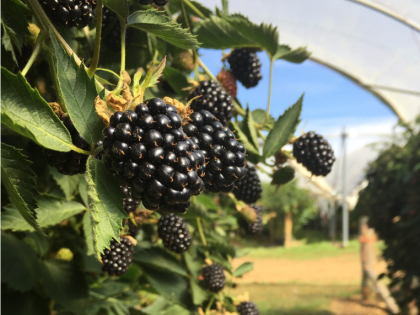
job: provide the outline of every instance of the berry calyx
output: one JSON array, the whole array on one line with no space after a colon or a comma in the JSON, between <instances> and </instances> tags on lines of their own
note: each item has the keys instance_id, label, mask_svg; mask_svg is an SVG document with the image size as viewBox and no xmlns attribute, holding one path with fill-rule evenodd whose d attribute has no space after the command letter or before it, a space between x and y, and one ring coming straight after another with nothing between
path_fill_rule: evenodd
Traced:
<instances>
[{"instance_id":1,"label":"berry calyx","mask_svg":"<svg viewBox=\"0 0 420 315\"><path fill-rule=\"evenodd\" d=\"M225 275L223 271L223 267L219 264L218 263L214 263L211 265L207 266L203 269L202 273L206 286L209 291L217 293L218 292L222 290L225 284Z\"/></svg>"},{"instance_id":2,"label":"berry calyx","mask_svg":"<svg viewBox=\"0 0 420 315\"><path fill-rule=\"evenodd\" d=\"M186 222L180 217L172 214L168 214L160 218L158 222L158 232L159 236L162 240L164 245L167 249L176 253L181 253L187 250L191 244L191 235L187 226Z\"/></svg>"},{"instance_id":3,"label":"berry calyx","mask_svg":"<svg viewBox=\"0 0 420 315\"><path fill-rule=\"evenodd\" d=\"M235 182L235 188L233 192L236 198L243 201L248 204L254 203L261 197L262 189L260 180L255 167L247 165L247 173L244 178Z\"/></svg>"},{"instance_id":4,"label":"berry calyx","mask_svg":"<svg viewBox=\"0 0 420 315\"><path fill-rule=\"evenodd\" d=\"M227 60L229 61L231 71L238 81L241 82L244 87L249 88L257 86L259 82L262 78L261 69L261 63L256 53L251 51L250 49L242 48L233 50Z\"/></svg>"},{"instance_id":5,"label":"berry calyx","mask_svg":"<svg viewBox=\"0 0 420 315\"><path fill-rule=\"evenodd\" d=\"M102 270L107 273L111 276L120 276L126 272L131 265L132 261L132 256L134 249L132 242L127 238L121 237L121 243L119 243L115 240L111 240L110 249L105 249L103 254L101 255L102 265Z\"/></svg>"}]
</instances>

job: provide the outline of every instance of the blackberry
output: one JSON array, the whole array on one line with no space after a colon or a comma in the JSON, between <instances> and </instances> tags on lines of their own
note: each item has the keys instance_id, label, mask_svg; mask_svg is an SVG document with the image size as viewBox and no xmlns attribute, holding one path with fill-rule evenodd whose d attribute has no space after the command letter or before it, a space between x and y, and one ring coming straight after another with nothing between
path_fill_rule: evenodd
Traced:
<instances>
[{"instance_id":1,"label":"blackberry","mask_svg":"<svg viewBox=\"0 0 420 315\"><path fill-rule=\"evenodd\" d=\"M254 235L259 234L262 230L262 215L264 210L264 206L258 206L254 204L251 204L250 207L252 207L256 214L255 222L251 223L247 221L243 218L241 217L239 221L240 226L243 228L248 235Z\"/></svg>"},{"instance_id":2,"label":"blackberry","mask_svg":"<svg viewBox=\"0 0 420 315\"><path fill-rule=\"evenodd\" d=\"M203 155L198 146L187 138L181 127L182 121L174 106L166 104L163 100L155 98L136 106L134 110L128 110L124 112L115 112L110 119L110 126L103 129L104 160L107 166L114 174L118 178L127 183L130 188L132 198L141 200L145 208L151 210L158 210L170 213L175 212L184 213L190 205L190 197L201 193L204 188L204 183L197 174L197 170L203 165L204 159L198 161L197 156Z\"/></svg>"},{"instance_id":3,"label":"blackberry","mask_svg":"<svg viewBox=\"0 0 420 315\"><path fill-rule=\"evenodd\" d=\"M217 78L220 82L221 84L232 98L235 98L237 94L237 88L236 79L231 72L226 70L221 70L217 76Z\"/></svg>"},{"instance_id":4,"label":"blackberry","mask_svg":"<svg viewBox=\"0 0 420 315\"><path fill-rule=\"evenodd\" d=\"M168 2L168 0L139 0L139 3L142 5L149 5L153 3L158 6L163 6L167 4Z\"/></svg>"},{"instance_id":5,"label":"blackberry","mask_svg":"<svg viewBox=\"0 0 420 315\"><path fill-rule=\"evenodd\" d=\"M257 307L253 302L249 301L245 302L241 302L237 307L237 312L241 315L260 315L259 311Z\"/></svg>"},{"instance_id":6,"label":"blackberry","mask_svg":"<svg viewBox=\"0 0 420 315\"><path fill-rule=\"evenodd\" d=\"M123 183L120 187L126 198L123 199L123 203L124 209L127 213L128 214L132 212L136 211L140 204L141 200L137 198L133 198L131 192L131 188L128 183Z\"/></svg>"},{"instance_id":7,"label":"blackberry","mask_svg":"<svg viewBox=\"0 0 420 315\"><path fill-rule=\"evenodd\" d=\"M185 221L180 217L172 214L168 214L160 218L158 222L158 232L159 236L162 240L165 247L171 251L178 253L182 253L186 251L189 247L191 243L191 236L189 230Z\"/></svg>"},{"instance_id":8,"label":"blackberry","mask_svg":"<svg viewBox=\"0 0 420 315\"><path fill-rule=\"evenodd\" d=\"M231 71L238 81L241 82L244 87L249 88L257 86L259 81L262 79L261 68L261 63L256 53L246 48L242 48L233 50L227 60L229 61Z\"/></svg>"},{"instance_id":9,"label":"blackberry","mask_svg":"<svg viewBox=\"0 0 420 315\"><path fill-rule=\"evenodd\" d=\"M48 16L55 24L69 27L73 27L84 28L95 19L96 0L39 0L40 3Z\"/></svg>"},{"instance_id":10,"label":"blackberry","mask_svg":"<svg viewBox=\"0 0 420 315\"><path fill-rule=\"evenodd\" d=\"M297 161L307 168L313 175L320 176L326 176L331 170L333 164L335 160L334 153L329 143L322 136L315 133L311 131L304 135L294 142L293 147L293 154Z\"/></svg>"},{"instance_id":11,"label":"blackberry","mask_svg":"<svg viewBox=\"0 0 420 315\"><path fill-rule=\"evenodd\" d=\"M184 52L177 53L173 58L171 64L171 66L179 70L184 71L190 73L194 68L194 59L192 54L188 51L182 51Z\"/></svg>"},{"instance_id":12,"label":"blackberry","mask_svg":"<svg viewBox=\"0 0 420 315\"><path fill-rule=\"evenodd\" d=\"M128 220L128 224L127 222L128 227L128 231L130 236L134 238L136 237L139 231L139 227L131 222L131 220Z\"/></svg>"},{"instance_id":13,"label":"blackberry","mask_svg":"<svg viewBox=\"0 0 420 315\"><path fill-rule=\"evenodd\" d=\"M106 47L112 50L119 52L121 48L121 27L118 15L111 10L107 7L103 7L102 16L102 41ZM132 39L133 33L133 29L129 27L126 31L126 37L125 39L127 47L129 45Z\"/></svg>"},{"instance_id":14,"label":"blackberry","mask_svg":"<svg viewBox=\"0 0 420 315\"><path fill-rule=\"evenodd\" d=\"M127 238L121 238L121 243L119 243L115 240L111 240L110 249L105 249L103 254L101 255L102 265L102 270L107 273L111 276L120 276L126 272L129 268L132 262L132 257L134 250L132 242Z\"/></svg>"},{"instance_id":15,"label":"blackberry","mask_svg":"<svg viewBox=\"0 0 420 315\"><path fill-rule=\"evenodd\" d=\"M261 197L262 189L260 180L255 167L247 165L247 173L243 179L236 182L235 185L236 186L233 192L236 198L243 201L248 204L254 203Z\"/></svg>"},{"instance_id":16,"label":"blackberry","mask_svg":"<svg viewBox=\"0 0 420 315\"><path fill-rule=\"evenodd\" d=\"M211 291L216 293L222 290L225 284L225 275L223 271L223 267L220 264L214 263L211 265L207 266L203 268L202 273L207 289Z\"/></svg>"},{"instance_id":17,"label":"blackberry","mask_svg":"<svg viewBox=\"0 0 420 315\"><path fill-rule=\"evenodd\" d=\"M207 81L201 81L198 87L189 95L188 100L190 100L198 96L202 96L191 102L191 108L196 111L206 110L210 112L225 126L229 124L232 117L232 111L233 107L232 98L222 87L221 85L212 80Z\"/></svg>"},{"instance_id":18,"label":"blackberry","mask_svg":"<svg viewBox=\"0 0 420 315\"><path fill-rule=\"evenodd\" d=\"M88 156L84 154L73 151L67 152L61 152L48 149L45 149L46 158L47 162L50 166L55 167L61 174L68 175L72 175L81 174L85 173L86 169L86 164ZM63 123L68 130L70 134L72 139L72 143L79 148L86 151L90 151L90 144L82 138L74 126L71 120L67 117L62 119Z\"/></svg>"},{"instance_id":19,"label":"blackberry","mask_svg":"<svg viewBox=\"0 0 420 315\"><path fill-rule=\"evenodd\" d=\"M205 158L206 164L198 168L198 173L203 179L206 189L212 192L229 192L233 190L235 181L244 178L247 170L245 166L245 147L235 139L234 134L226 127L221 124L213 114L206 110L203 110L199 112L195 112L190 115L190 122L183 126L183 130L193 143L198 144L202 151L196 156L201 163Z\"/></svg>"}]
</instances>

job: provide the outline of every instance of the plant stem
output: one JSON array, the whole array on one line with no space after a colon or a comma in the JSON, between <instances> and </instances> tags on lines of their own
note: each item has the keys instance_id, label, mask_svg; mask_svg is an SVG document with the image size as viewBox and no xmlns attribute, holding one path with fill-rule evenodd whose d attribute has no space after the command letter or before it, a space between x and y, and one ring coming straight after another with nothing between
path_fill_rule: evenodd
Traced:
<instances>
[{"instance_id":1,"label":"plant stem","mask_svg":"<svg viewBox=\"0 0 420 315\"><path fill-rule=\"evenodd\" d=\"M41 31L38 36L36 41L35 46L30 58L22 71L22 75L25 76L30 69L38 55L42 44L45 38L45 32Z\"/></svg>"},{"instance_id":2,"label":"plant stem","mask_svg":"<svg viewBox=\"0 0 420 315\"><path fill-rule=\"evenodd\" d=\"M100 71L102 71L110 73L117 77L119 80L120 78L120 76L116 73L113 71L109 69L102 68L98 68L95 70Z\"/></svg>"},{"instance_id":3,"label":"plant stem","mask_svg":"<svg viewBox=\"0 0 420 315\"><path fill-rule=\"evenodd\" d=\"M197 15L198 16L203 19L207 19L206 18L192 3L188 0L183 0Z\"/></svg>"},{"instance_id":4,"label":"plant stem","mask_svg":"<svg viewBox=\"0 0 420 315\"><path fill-rule=\"evenodd\" d=\"M102 20L102 4L103 0L97 0L96 13L96 32L95 43L94 52L91 65L87 71L88 75L92 78L95 73L99 62L100 50L101 42Z\"/></svg>"},{"instance_id":5,"label":"plant stem","mask_svg":"<svg viewBox=\"0 0 420 315\"><path fill-rule=\"evenodd\" d=\"M212 296L207 307L206 306L205 314L208 315L210 311L212 305L215 299L215 295L212 295Z\"/></svg>"},{"instance_id":6,"label":"plant stem","mask_svg":"<svg viewBox=\"0 0 420 315\"><path fill-rule=\"evenodd\" d=\"M270 116L271 95L272 93L272 84L273 70L274 60L271 60L270 63L270 70L269 87L268 103L267 105L266 116L265 120L263 124L263 127L268 123Z\"/></svg>"},{"instance_id":7,"label":"plant stem","mask_svg":"<svg viewBox=\"0 0 420 315\"><path fill-rule=\"evenodd\" d=\"M122 72L125 71L126 53L126 45L125 41L126 37L126 22L125 18L121 18L120 20L121 28L121 57L120 74L120 78L118 84L116 88L113 92L116 96L122 90L123 86L123 77Z\"/></svg>"},{"instance_id":8,"label":"plant stem","mask_svg":"<svg viewBox=\"0 0 420 315\"><path fill-rule=\"evenodd\" d=\"M196 219L197 225L199 232L201 240L204 246L207 247L207 243L204 233L201 222L201 220L198 216Z\"/></svg>"},{"instance_id":9,"label":"plant stem","mask_svg":"<svg viewBox=\"0 0 420 315\"><path fill-rule=\"evenodd\" d=\"M262 133L262 131L258 129L258 133L261 138L265 141L266 140L266 136Z\"/></svg>"},{"instance_id":10,"label":"plant stem","mask_svg":"<svg viewBox=\"0 0 420 315\"><path fill-rule=\"evenodd\" d=\"M186 11L185 9L184 0L180 0L181 11L184 17L185 22L188 29L190 29L191 34L192 33L189 23Z\"/></svg>"}]
</instances>

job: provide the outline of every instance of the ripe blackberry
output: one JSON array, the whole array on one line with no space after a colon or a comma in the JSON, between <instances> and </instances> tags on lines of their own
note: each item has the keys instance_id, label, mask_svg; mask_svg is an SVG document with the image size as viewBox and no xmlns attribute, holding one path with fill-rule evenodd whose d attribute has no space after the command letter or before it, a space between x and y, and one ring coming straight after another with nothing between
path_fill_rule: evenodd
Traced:
<instances>
[{"instance_id":1,"label":"ripe blackberry","mask_svg":"<svg viewBox=\"0 0 420 315\"><path fill-rule=\"evenodd\" d=\"M96 0L39 0L40 3L48 16L55 24L70 27L74 27L83 28L93 21L95 17Z\"/></svg>"},{"instance_id":2,"label":"ripe blackberry","mask_svg":"<svg viewBox=\"0 0 420 315\"><path fill-rule=\"evenodd\" d=\"M242 179L246 175L245 158L245 147L235 139L234 134L226 127L221 124L213 114L206 110L191 114L189 123L183 126L184 132L192 141L200 146L201 150L199 158L200 162L205 159L207 163L198 169L198 174L202 177L207 189L212 192L229 192L233 190L235 181Z\"/></svg>"},{"instance_id":3,"label":"ripe blackberry","mask_svg":"<svg viewBox=\"0 0 420 315\"><path fill-rule=\"evenodd\" d=\"M118 15L111 10L107 7L103 7L102 16L102 41L106 47L112 50L120 52L121 47L121 27ZM133 29L129 27L126 31L126 37L125 39L127 47L130 43L133 35Z\"/></svg>"},{"instance_id":4,"label":"ripe blackberry","mask_svg":"<svg viewBox=\"0 0 420 315\"><path fill-rule=\"evenodd\" d=\"M304 135L294 142L293 147L293 154L297 161L307 168L313 175L320 176L326 176L331 170L333 164L335 160L334 153L329 143L322 136L315 133L311 131Z\"/></svg>"},{"instance_id":5,"label":"ripe blackberry","mask_svg":"<svg viewBox=\"0 0 420 315\"><path fill-rule=\"evenodd\" d=\"M238 180L235 184L236 187L233 192L236 198L243 201L248 204L255 203L261 196L262 189L260 180L255 167L247 165L247 173L242 180Z\"/></svg>"},{"instance_id":6,"label":"ripe blackberry","mask_svg":"<svg viewBox=\"0 0 420 315\"><path fill-rule=\"evenodd\" d=\"M153 3L158 6L163 6L167 4L168 2L168 0L139 0L139 3L142 5L149 5Z\"/></svg>"},{"instance_id":7,"label":"ripe blackberry","mask_svg":"<svg viewBox=\"0 0 420 315\"><path fill-rule=\"evenodd\" d=\"M225 276L223 271L223 267L220 264L214 263L213 264L205 267L202 272L207 289L211 291L216 293L222 290L225 284Z\"/></svg>"},{"instance_id":8,"label":"ripe blackberry","mask_svg":"<svg viewBox=\"0 0 420 315\"><path fill-rule=\"evenodd\" d=\"M262 79L261 68L261 63L256 53L244 48L233 50L227 60L229 61L231 71L238 81L241 82L244 87L249 88L257 86L258 82Z\"/></svg>"},{"instance_id":9,"label":"ripe blackberry","mask_svg":"<svg viewBox=\"0 0 420 315\"><path fill-rule=\"evenodd\" d=\"M85 173L86 169L86 164L88 156L84 154L73 151L67 152L61 152L48 149L45 149L46 158L47 162L50 166L55 167L61 174L68 175L72 175L81 174ZM82 138L74 126L71 120L67 117L61 120L65 126L68 130L70 134L72 139L72 143L79 148L86 151L90 151L90 144Z\"/></svg>"},{"instance_id":10,"label":"ripe blackberry","mask_svg":"<svg viewBox=\"0 0 420 315\"><path fill-rule=\"evenodd\" d=\"M203 165L204 159L198 160L197 156L203 155L198 146L187 138L181 127L182 121L174 106L166 104L163 100L155 98L136 106L134 110L128 110L124 112L115 112L110 119L110 126L103 130L104 160L107 166L117 177L128 183L131 190L132 199L141 199L146 209L157 210L170 213L175 212L184 213L190 205L190 195L199 195L204 188L204 184L196 171Z\"/></svg>"},{"instance_id":11,"label":"ripe blackberry","mask_svg":"<svg viewBox=\"0 0 420 315\"><path fill-rule=\"evenodd\" d=\"M240 226L243 228L248 235L254 235L259 234L262 230L262 215L264 210L264 206L258 206L254 204L251 204L250 207L252 207L255 211L256 215L255 222L251 223L247 221L243 218L241 217L239 221Z\"/></svg>"},{"instance_id":12,"label":"ripe blackberry","mask_svg":"<svg viewBox=\"0 0 420 315\"><path fill-rule=\"evenodd\" d=\"M245 302L241 302L237 307L237 312L241 315L260 315L259 311L257 307L253 302L249 301Z\"/></svg>"},{"instance_id":13,"label":"ripe blackberry","mask_svg":"<svg viewBox=\"0 0 420 315\"><path fill-rule=\"evenodd\" d=\"M189 230L185 221L180 217L172 214L168 214L160 218L158 222L158 232L159 236L162 240L165 247L171 251L178 253L182 253L188 249L191 243L191 236Z\"/></svg>"},{"instance_id":14,"label":"ripe blackberry","mask_svg":"<svg viewBox=\"0 0 420 315\"><path fill-rule=\"evenodd\" d=\"M133 198L131 192L131 188L128 183L124 182L120 187L126 198L123 199L123 203L124 209L127 213L128 214L132 212L136 211L140 204L141 200L137 198Z\"/></svg>"},{"instance_id":15,"label":"ripe blackberry","mask_svg":"<svg viewBox=\"0 0 420 315\"><path fill-rule=\"evenodd\" d=\"M139 231L139 227L131 222L131 220L128 220L128 224L127 222L128 227L128 231L130 236L134 238L136 238L137 235Z\"/></svg>"},{"instance_id":16,"label":"ripe blackberry","mask_svg":"<svg viewBox=\"0 0 420 315\"><path fill-rule=\"evenodd\" d=\"M232 98L235 98L237 94L237 88L236 79L231 72L226 70L221 70L217 76L217 78L220 82L221 84Z\"/></svg>"},{"instance_id":17,"label":"ripe blackberry","mask_svg":"<svg viewBox=\"0 0 420 315\"><path fill-rule=\"evenodd\" d=\"M207 81L201 81L198 87L189 95L188 100L190 100L195 97L202 96L191 102L191 108L195 111L207 110L215 116L225 127L229 124L232 117L232 111L233 107L232 98L219 84L212 80Z\"/></svg>"},{"instance_id":18,"label":"ripe blackberry","mask_svg":"<svg viewBox=\"0 0 420 315\"><path fill-rule=\"evenodd\" d=\"M110 249L105 249L103 254L101 255L102 263L102 271L107 272L111 276L120 276L126 272L129 268L132 262L132 255L134 251L133 245L129 239L121 237L121 243L119 243L115 240L111 240Z\"/></svg>"}]
</instances>

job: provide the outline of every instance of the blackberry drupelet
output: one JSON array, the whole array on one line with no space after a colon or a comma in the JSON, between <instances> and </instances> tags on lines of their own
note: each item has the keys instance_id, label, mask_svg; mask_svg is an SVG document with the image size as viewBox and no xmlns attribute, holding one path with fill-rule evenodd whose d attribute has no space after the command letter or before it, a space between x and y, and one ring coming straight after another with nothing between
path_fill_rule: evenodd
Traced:
<instances>
[{"instance_id":1,"label":"blackberry drupelet","mask_svg":"<svg viewBox=\"0 0 420 315\"><path fill-rule=\"evenodd\" d=\"M236 79L231 72L226 70L221 70L217 76L217 78L221 84L232 98L235 98L237 94L237 88Z\"/></svg>"},{"instance_id":2,"label":"blackberry drupelet","mask_svg":"<svg viewBox=\"0 0 420 315\"><path fill-rule=\"evenodd\" d=\"M133 245L129 239L122 237L121 239L121 243L119 243L115 240L111 240L110 249L105 249L103 254L101 255L102 263L102 271L106 272L111 276L120 276L126 272L129 268L132 262L132 255L134 251Z\"/></svg>"},{"instance_id":3,"label":"blackberry drupelet","mask_svg":"<svg viewBox=\"0 0 420 315\"><path fill-rule=\"evenodd\" d=\"M128 227L128 231L130 236L134 238L136 238L137 235L139 231L139 227L131 222L131 220L128 220L128 224L127 222Z\"/></svg>"},{"instance_id":4,"label":"blackberry drupelet","mask_svg":"<svg viewBox=\"0 0 420 315\"><path fill-rule=\"evenodd\" d=\"M320 176L326 176L331 170L333 164L335 160L334 153L329 143L322 136L315 133L311 131L304 135L294 142L293 147L293 154L297 161L307 168L313 175Z\"/></svg>"},{"instance_id":5,"label":"blackberry drupelet","mask_svg":"<svg viewBox=\"0 0 420 315\"><path fill-rule=\"evenodd\" d=\"M257 307L253 302L249 301L245 302L241 302L237 307L237 312L241 315L260 315L259 311Z\"/></svg>"},{"instance_id":6,"label":"blackberry drupelet","mask_svg":"<svg viewBox=\"0 0 420 315\"><path fill-rule=\"evenodd\" d=\"M128 183L124 182L120 187L126 198L123 199L123 203L124 209L127 213L128 214L132 212L136 211L140 204L141 200L137 198L133 198L131 192L131 188Z\"/></svg>"},{"instance_id":7,"label":"blackberry drupelet","mask_svg":"<svg viewBox=\"0 0 420 315\"><path fill-rule=\"evenodd\" d=\"M198 87L189 95L188 100L190 100L200 95L200 97L191 102L191 108L195 111L207 110L211 113L225 126L229 125L230 121L232 117L232 111L233 107L232 98L222 87L221 85L212 80L207 81L201 81Z\"/></svg>"},{"instance_id":8,"label":"blackberry drupelet","mask_svg":"<svg viewBox=\"0 0 420 315\"><path fill-rule=\"evenodd\" d=\"M220 264L214 263L211 265L207 266L203 269L202 274L204 278L204 281L208 290L216 293L222 290L225 284L225 276L223 271L223 267Z\"/></svg>"},{"instance_id":9,"label":"blackberry drupelet","mask_svg":"<svg viewBox=\"0 0 420 315\"><path fill-rule=\"evenodd\" d=\"M189 230L185 221L180 217L172 214L168 214L160 218L158 222L158 232L159 236L162 240L165 247L171 251L178 253L183 253L188 249L191 244L191 236Z\"/></svg>"},{"instance_id":10,"label":"blackberry drupelet","mask_svg":"<svg viewBox=\"0 0 420 315\"><path fill-rule=\"evenodd\" d=\"M48 16L55 24L70 27L74 27L83 28L93 21L95 17L96 0L39 0L40 3Z\"/></svg>"},{"instance_id":11,"label":"blackberry drupelet","mask_svg":"<svg viewBox=\"0 0 420 315\"><path fill-rule=\"evenodd\" d=\"M262 79L261 68L261 63L256 53L244 48L233 50L227 60L229 61L231 71L238 81L242 83L244 87L249 88L257 86L259 81Z\"/></svg>"},{"instance_id":12,"label":"blackberry drupelet","mask_svg":"<svg viewBox=\"0 0 420 315\"><path fill-rule=\"evenodd\" d=\"M73 151L67 152L53 151L55 150L45 149L46 158L47 162L50 166L55 167L61 174L68 175L72 175L81 174L85 173L86 169L86 164L88 156L84 154ZM72 139L72 143L79 148L86 151L90 151L90 144L82 138L74 126L71 120L67 117L62 119L63 123L68 130L70 134Z\"/></svg>"},{"instance_id":13,"label":"blackberry drupelet","mask_svg":"<svg viewBox=\"0 0 420 315\"><path fill-rule=\"evenodd\" d=\"M115 13L107 7L103 7L102 15L102 41L106 47L112 50L119 52L121 48L121 27L119 19L116 13ZM133 35L133 29L129 27L126 31L126 36L125 41L127 47L130 43Z\"/></svg>"},{"instance_id":14,"label":"blackberry drupelet","mask_svg":"<svg viewBox=\"0 0 420 315\"><path fill-rule=\"evenodd\" d=\"M136 106L134 110L128 110L124 112L115 112L110 119L110 126L103 130L104 160L108 168L114 173L116 177L128 183L131 190L132 199L141 199L145 208L151 210L157 210L170 213L175 212L182 213L186 211L190 204L190 197L201 193L204 188L204 184L197 172L204 162L204 158L197 159L203 155L198 146L187 138L181 126L182 121L174 106L166 104L163 100L155 98Z\"/></svg>"},{"instance_id":15,"label":"blackberry drupelet","mask_svg":"<svg viewBox=\"0 0 420 315\"><path fill-rule=\"evenodd\" d=\"M252 223L251 223L247 221L243 218L241 217L239 221L240 226L243 228L248 235L254 235L259 234L262 230L262 215L264 210L264 206L258 206L254 204L249 205L254 209L256 214L256 218L254 222Z\"/></svg>"},{"instance_id":16,"label":"blackberry drupelet","mask_svg":"<svg viewBox=\"0 0 420 315\"><path fill-rule=\"evenodd\" d=\"M193 143L199 145L203 156L199 156L200 162L205 158L207 164L202 166L198 169L198 173L203 179L206 189L212 192L229 192L233 190L235 181L242 179L246 174L245 147L235 139L234 134L226 127L221 124L213 114L206 110L203 110L199 112L195 112L190 115L190 122L183 126L183 130Z\"/></svg>"},{"instance_id":17,"label":"blackberry drupelet","mask_svg":"<svg viewBox=\"0 0 420 315\"><path fill-rule=\"evenodd\" d=\"M235 182L235 188L233 192L236 198L243 201L248 204L254 203L261 197L262 189L260 180L255 167L247 165L247 173L243 179Z\"/></svg>"}]
</instances>

